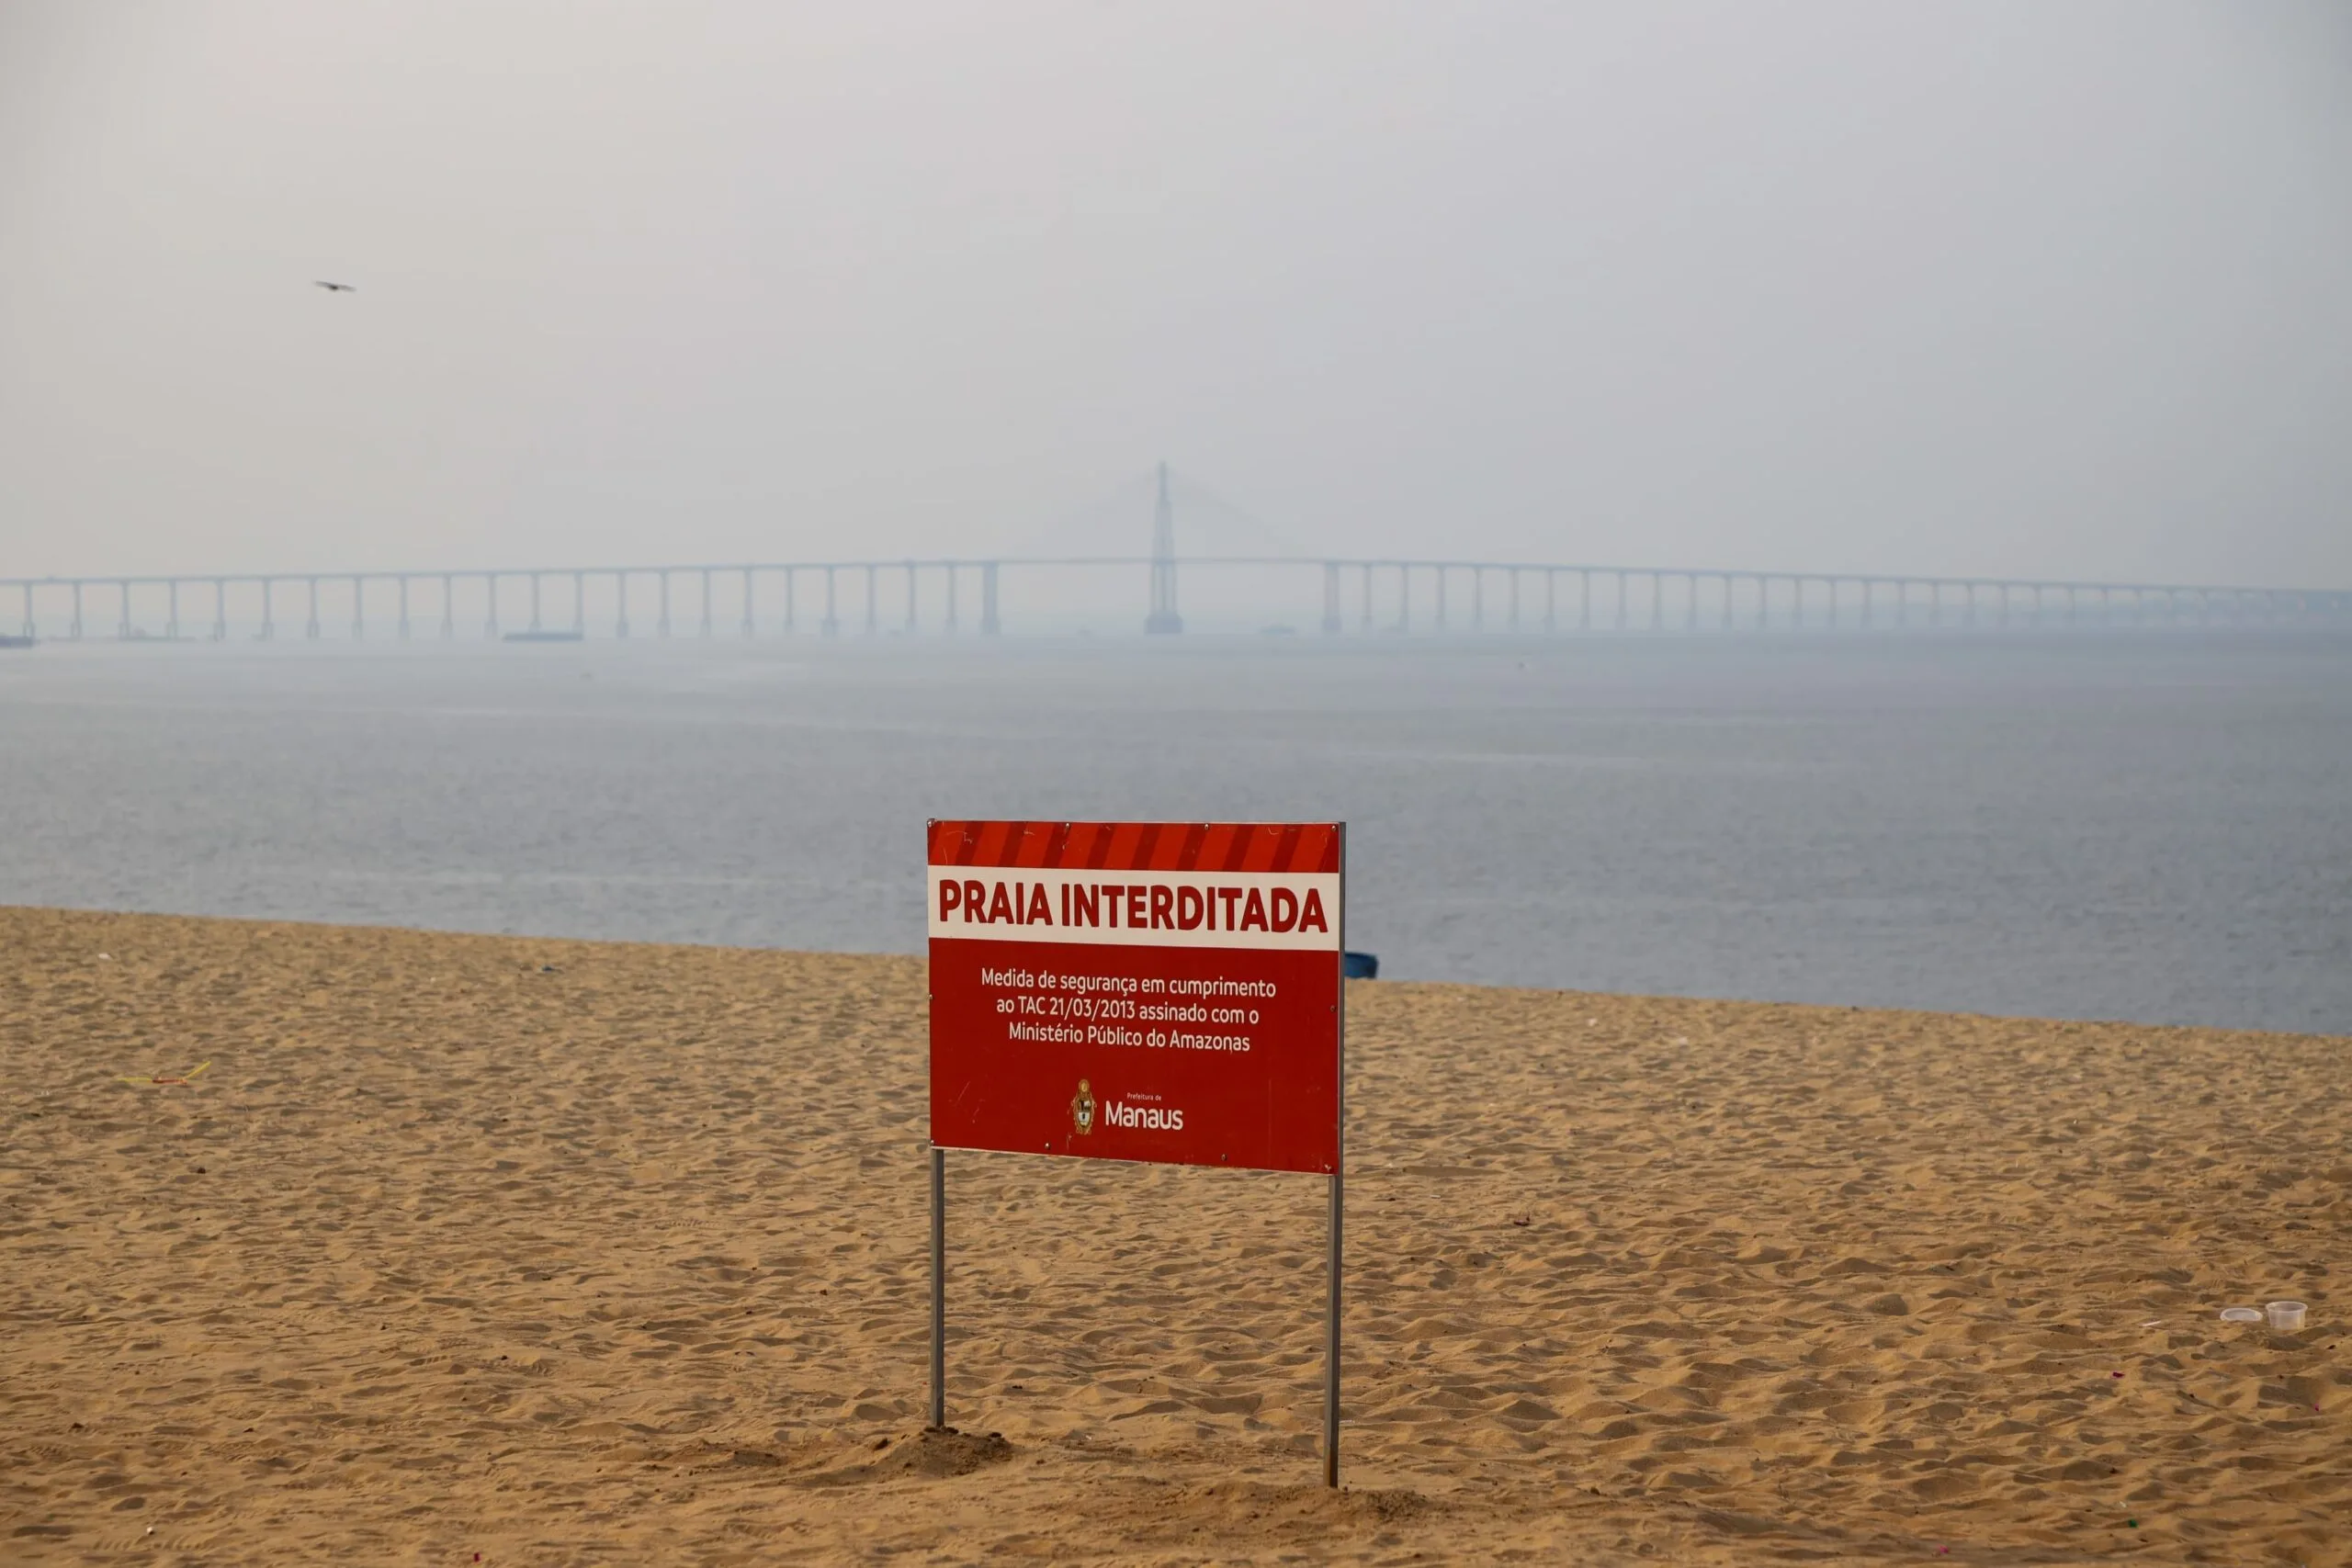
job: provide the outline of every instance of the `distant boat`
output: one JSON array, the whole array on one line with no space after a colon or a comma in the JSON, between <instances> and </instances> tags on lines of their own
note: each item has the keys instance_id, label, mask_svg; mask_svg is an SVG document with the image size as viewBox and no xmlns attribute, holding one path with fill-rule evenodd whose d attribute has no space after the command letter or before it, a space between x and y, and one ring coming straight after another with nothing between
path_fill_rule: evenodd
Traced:
<instances>
[{"instance_id":1,"label":"distant boat","mask_svg":"<svg viewBox=\"0 0 2352 1568\"><path fill-rule=\"evenodd\" d=\"M37 645L36 637L26 636L0 635L0 649L29 649Z\"/></svg>"},{"instance_id":2,"label":"distant boat","mask_svg":"<svg viewBox=\"0 0 2352 1568\"><path fill-rule=\"evenodd\" d=\"M1356 979L1373 979L1378 977L1378 959L1374 953L1350 951L1343 953L1342 978Z\"/></svg>"},{"instance_id":3,"label":"distant boat","mask_svg":"<svg viewBox=\"0 0 2352 1568\"><path fill-rule=\"evenodd\" d=\"M583 633L574 630L542 630L538 631L517 631L505 634L503 640L511 643L571 643L583 641Z\"/></svg>"}]
</instances>

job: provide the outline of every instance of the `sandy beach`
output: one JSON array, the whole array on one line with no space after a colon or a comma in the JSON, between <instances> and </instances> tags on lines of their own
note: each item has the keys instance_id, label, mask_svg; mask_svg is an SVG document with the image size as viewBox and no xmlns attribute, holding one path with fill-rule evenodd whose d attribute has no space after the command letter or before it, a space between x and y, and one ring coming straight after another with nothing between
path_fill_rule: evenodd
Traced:
<instances>
[{"instance_id":1,"label":"sandy beach","mask_svg":"<svg viewBox=\"0 0 2352 1568\"><path fill-rule=\"evenodd\" d=\"M951 1435L925 1435L924 970L918 960L604 944L8 908L0 914L0 1562L2081 1562L2352 1563L2352 1350L2342 1336L2352 1239L2352 1043L2336 1039L1380 983L1350 990L1345 1491L1317 1485L1325 1187L1321 1179L957 1153L949 1157ZM2221 1325L2220 1308L2288 1296L2312 1303L2302 1333Z\"/></svg>"}]
</instances>

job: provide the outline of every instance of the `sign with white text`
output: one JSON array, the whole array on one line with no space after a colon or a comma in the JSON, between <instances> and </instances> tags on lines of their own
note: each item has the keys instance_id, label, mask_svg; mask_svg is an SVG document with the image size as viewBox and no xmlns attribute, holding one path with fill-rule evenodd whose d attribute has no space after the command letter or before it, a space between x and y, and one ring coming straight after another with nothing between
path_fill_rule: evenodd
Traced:
<instances>
[{"instance_id":1,"label":"sign with white text","mask_svg":"<svg viewBox=\"0 0 2352 1568\"><path fill-rule=\"evenodd\" d=\"M928 898L931 1010L931 1137L934 1145L1266 1169L1336 1173L1340 1156L1343 828L1340 825L934 821L930 826Z\"/></svg>"}]
</instances>

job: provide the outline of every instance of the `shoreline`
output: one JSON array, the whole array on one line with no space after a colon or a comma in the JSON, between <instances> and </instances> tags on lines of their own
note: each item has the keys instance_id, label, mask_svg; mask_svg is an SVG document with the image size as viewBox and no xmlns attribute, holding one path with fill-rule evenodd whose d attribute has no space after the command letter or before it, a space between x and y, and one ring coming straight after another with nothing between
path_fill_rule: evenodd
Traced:
<instances>
[{"instance_id":1,"label":"shoreline","mask_svg":"<svg viewBox=\"0 0 2352 1568\"><path fill-rule=\"evenodd\" d=\"M0 1537L34 1562L150 1543L194 1558L483 1553L483 1561L1041 1555L1066 1562L1464 1559L1521 1551L1608 1562L2086 1555L2345 1563L2352 1384L2338 1276L2352 1231L2352 1110L2339 1089L2345 1038L1377 981L1351 983L1345 1493L1317 1481L1323 1182L1303 1178L951 1153L949 1418L963 1437L925 1437L922 960L0 908L0 1067L14 1089L0 1159L0 1299L12 1340L0 1450ZM2222 1326L2218 1308L2291 1295L2312 1305L2301 1334Z\"/></svg>"},{"instance_id":2,"label":"shoreline","mask_svg":"<svg viewBox=\"0 0 2352 1568\"><path fill-rule=\"evenodd\" d=\"M1856 1012L1914 1019L1946 1019L1995 1025L2025 1024L2287 1040L2352 1042L2352 1032L2271 1029L2247 1025L2163 1022L2118 1017L1995 1011L1669 992L1589 990L1574 987L1502 985L1476 981L1393 977L1369 982L1384 990L1432 989L1539 998L1587 998L1614 1003L1770 1009L1838 1014ZM468 928L148 910L107 907L0 902L0 919L19 915L198 922L202 924L300 931L373 933L589 948L605 948L924 964L922 952L748 945L717 942L675 942L637 938L513 932Z\"/></svg>"}]
</instances>

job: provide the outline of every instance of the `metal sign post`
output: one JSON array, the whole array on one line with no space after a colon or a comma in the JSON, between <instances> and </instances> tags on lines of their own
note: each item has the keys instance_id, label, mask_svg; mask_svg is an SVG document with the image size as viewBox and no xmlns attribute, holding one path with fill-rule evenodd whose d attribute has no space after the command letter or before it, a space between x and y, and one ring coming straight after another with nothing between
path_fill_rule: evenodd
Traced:
<instances>
[{"instance_id":1,"label":"metal sign post","mask_svg":"<svg viewBox=\"0 0 2352 1568\"><path fill-rule=\"evenodd\" d=\"M929 825L931 1177L931 1427L945 1425L945 1151L947 1147L1326 1174L1329 1186L1323 1479L1338 1486L1343 1247L1344 837L1343 825L936 821Z\"/></svg>"},{"instance_id":2,"label":"metal sign post","mask_svg":"<svg viewBox=\"0 0 2352 1568\"><path fill-rule=\"evenodd\" d=\"M931 1344L930 1348L931 1390L928 1426L934 1429L945 1427L944 1348L944 1235L945 1228L944 1150L933 1144L930 1150Z\"/></svg>"},{"instance_id":3,"label":"metal sign post","mask_svg":"<svg viewBox=\"0 0 2352 1568\"><path fill-rule=\"evenodd\" d=\"M1324 1476L1327 1488L1339 1487L1339 1438L1340 1416L1341 1288L1344 1208L1345 1032L1344 1026L1345 914L1343 897L1337 918L1341 978L1334 1005L1336 1068L1334 1084L1336 1133L1333 1167L1329 1179L1327 1325L1327 1361L1325 1393ZM1345 877L1345 835L1341 836L1339 858L1342 888Z\"/></svg>"},{"instance_id":4,"label":"metal sign post","mask_svg":"<svg viewBox=\"0 0 2352 1568\"><path fill-rule=\"evenodd\" d=\"M1339 1486L1339 1437L1340 1417L1341 1280L1343 1211L1343 1173L1335 1170L1329 1179L1328 1308L1324 1425L1324 1477L1327 1488Z\"/></svg>"}]
</instances>

